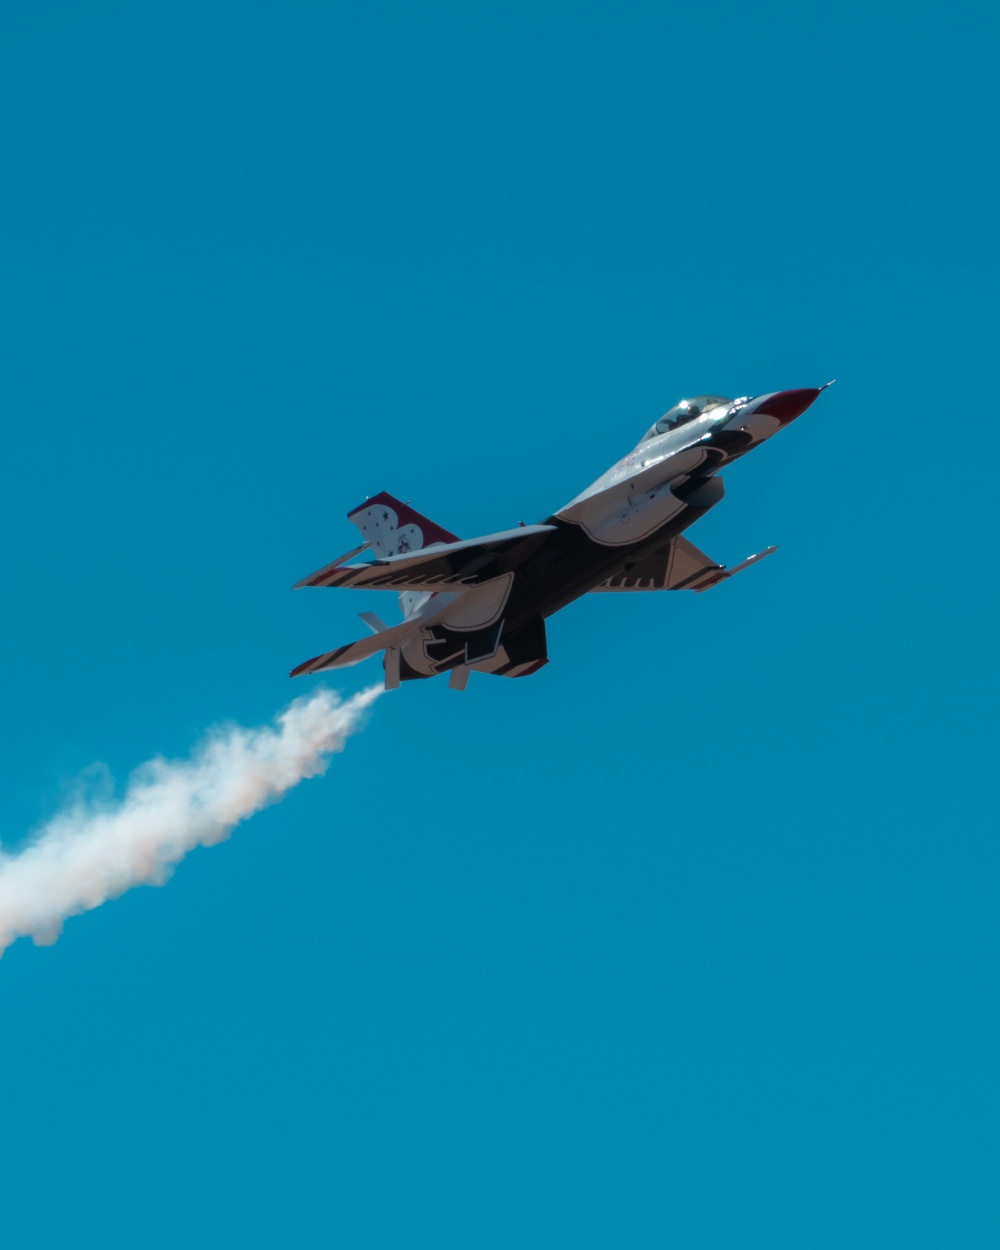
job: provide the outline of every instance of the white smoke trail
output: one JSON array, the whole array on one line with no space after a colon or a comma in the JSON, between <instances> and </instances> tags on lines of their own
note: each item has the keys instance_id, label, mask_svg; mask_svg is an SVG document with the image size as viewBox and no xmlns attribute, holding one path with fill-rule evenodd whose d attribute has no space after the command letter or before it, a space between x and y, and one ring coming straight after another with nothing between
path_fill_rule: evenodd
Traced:
<instances>
[{"instance_id":1,"label":"white smoke trail","mask_svg":"<svg viewBox=\"0 0 1000 1250\"><path fill-rule=\"evenodd\" d=\"M227 838L236 825L283 795L300 781L326 771L330 753L340 751L382 689L374 686L343 702L327 689L295 701L276 718L276 725L252 730L231 726L212 732L187 761L170 761L158 757L141 766L131 777L124 797L116 805L78 805L53 818L16 854L0 853L0 953L19 936L31 936L38 945L55 942L66 918L98 906L139 884L164 884L174 867L194 846L215 844Z\"/></svg>"}]
</instances>

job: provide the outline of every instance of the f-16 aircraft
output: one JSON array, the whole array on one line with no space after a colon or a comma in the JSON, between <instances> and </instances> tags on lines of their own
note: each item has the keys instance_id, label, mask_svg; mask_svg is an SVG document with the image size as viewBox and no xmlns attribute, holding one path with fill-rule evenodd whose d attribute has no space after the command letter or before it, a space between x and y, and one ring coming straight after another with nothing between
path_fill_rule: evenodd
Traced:
<instances>
[{"instance_id":1,"label":"f-16 aircraft","mask_svg":"<svg viewBox=\"0 0 1000 1250\"><path fill-rule=\"evenodd\" d=\"M548 662L545 619L589 592L707 591L777 550L772 546L728 569L697 549L682 533L722 500L725 488L718 471L772 437L804 412L826 387L797 389L735 399L703 394L677 403L649 429L635 448L568 504L542 522L463 541L385 492L369 498L347 515L361 532L362 543L296 585L396 591L404 621L388 627L373 611L360 613L371 635L306 661L292 671L292 677L351 666L384 651L385 687L449 672L451 688L465 689L472 671L511 677L532 675ZM375 558L349 564L366 550Z\"/></svg>"}]
</instances>

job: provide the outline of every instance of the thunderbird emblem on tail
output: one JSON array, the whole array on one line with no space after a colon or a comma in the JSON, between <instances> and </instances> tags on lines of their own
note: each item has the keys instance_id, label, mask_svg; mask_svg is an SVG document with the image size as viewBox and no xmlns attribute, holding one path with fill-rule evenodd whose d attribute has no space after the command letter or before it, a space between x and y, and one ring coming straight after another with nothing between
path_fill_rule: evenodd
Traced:
<instances>
[{"instance_id":1,"label":"thunderbird emblem on tail","mask_svg":"<svg viewBox=\"0 0 1000 1250\"><path fill-rule=\"evenodd\" d=\"M529 676L548 661L544 620L586 592L708 590L776 550L772 546L729 569L712 561L682 534L720 500L725 492L718 470L761 444L804 412L825 387L799 389L731 400L703 395L676 404L647 432L636 448L547 521L463 541L385 492L370 498L348 514L364 539L361 544L296 585L377 589L397 592L404 621L389 627L373 612L361 613L371 635L300 664L291 676L350 666L383 651L386 689L406 681L449 672L451 687L464 690L472 670L511 677ZM375 559L348 563L366 551Z\"/></svg>"}]
</instances>

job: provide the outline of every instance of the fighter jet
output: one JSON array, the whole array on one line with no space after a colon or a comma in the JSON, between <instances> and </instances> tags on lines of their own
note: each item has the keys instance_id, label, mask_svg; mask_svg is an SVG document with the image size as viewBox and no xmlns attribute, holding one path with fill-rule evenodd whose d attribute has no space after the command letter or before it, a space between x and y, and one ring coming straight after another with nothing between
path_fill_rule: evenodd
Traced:
<instances>
[{"instance_id":1,"label":"fighter jet","mask_svg":"<svg viewBox=\"0 0 1000 1250\"><path fill-rule=\"evenodd\" d=\"M810 406L825 387L797 389L734 399L704 394L678 402L647 431L638 445L572 501L542 522L463 541L386 492L371 497L347 514L364 539L360 545L299 582L297 586L389 590L398 594L404 621L388 627L373 611L359 614L372 634L309 660L292 670L292 677L347 667L383 651L386 689L397 688L401 682L450 673L449 686L464 690L472 671L518 678L537 672L548 660L545 619L576 599L591 592L707 591L777 550L771 546L727 570L693 545L683 533L722 500L725 489L719 471L784 429ZM365 551L371 556L350 564Z\"/></svg>"}]
</instances>

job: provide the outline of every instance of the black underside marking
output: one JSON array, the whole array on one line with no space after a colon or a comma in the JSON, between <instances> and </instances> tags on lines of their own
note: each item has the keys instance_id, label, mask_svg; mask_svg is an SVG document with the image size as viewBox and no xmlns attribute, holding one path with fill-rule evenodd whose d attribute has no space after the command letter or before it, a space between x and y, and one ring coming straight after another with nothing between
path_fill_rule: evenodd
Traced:
<instances>
[{"instance_id":1,"label":"black underside marking","mask_svg":"<svg viewBox=\"0 0 1000 1250\"><path fill-rule=\"evenodd\" d=\"M720 464L725 460L734 458L749 449L753 443L753 437L749 434L742 430L723 430L713 432L711 443L708 452L710 458L709 463Z\"/></svg>"},{"instance_id":2,"label":"black underside marking","mask_svg":"<svg viewBox=\"0 0 1000 1250\"><path fill-rule=\"evenodd\" d=\"M540 665L548 660L546 635L544 620L539 616L529 621L518 630L504 634L502 644L508 657L508 662L496 671L497 675L507 676L512 669L531 663Z\"/></svg>"},{"instance_id":3,"label":"black underside marking","mask_svg":"<svg viewBox=\"0 0 1000 1250\"><path fill-rule=\"evenodd\" d=\"M628 571L661 552L665 571L671 540L707 512L709 507L689 504L681 514L641 541L614 547L592 541L582 527L551 516L543 523L555 528L493 558L488 567L490 576L514 574L504 613L503 631L497 643L507 651L509 662L501 671L548 658L543 620L606 581L628 576ZM437 624L428 628L430 639L424 643L425 654L437 674L466 663L467 645L472 641L472 654L478 654L479 634L490 635L491 629L480 631L456 631ZM412 680L435 674L418 673L408 665L401 665L401 680ZM705 479L698 477L692 491L705 485ZM490 655L497 649L490 637ZM704 576L707 570L700 570L697 576Z\"/></svg>"},{"instance_id":4,"label":"black underside marking","mask_svg":"<svg viewBox=\"0 0 1000 1250\"><path fill-rule=\"evenodd\" d=\"M400 652L399 659L400 677L400 681L419 680L429 675L419 672L409 664L402 653Z\"/></svg>"}]
</instances>

